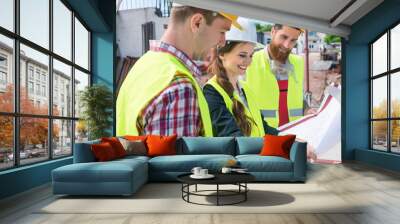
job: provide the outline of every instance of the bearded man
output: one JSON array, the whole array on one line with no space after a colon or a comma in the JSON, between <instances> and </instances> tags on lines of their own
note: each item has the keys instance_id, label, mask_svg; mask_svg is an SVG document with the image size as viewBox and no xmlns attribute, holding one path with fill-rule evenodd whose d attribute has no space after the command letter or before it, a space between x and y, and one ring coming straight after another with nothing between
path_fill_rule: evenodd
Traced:
<instances>
[{"instance_id":1,"label":"bearded man","mask_svg":"<svg viewBox=\"0 0 400 224\"><path fill-rule=\"evenodd\" d=\"M264 120L271 126L275 128L302 117L304 113L303 85L304 69L304 61L302 57L290 53L296 44L299 37L303 31L302 29L285 25L276 24L272 27L271 34L271 43L262 50L254 53L252 63L247 69L246 81L255 94L257 103L259 107Z\"/></svg>"}]
</instances>

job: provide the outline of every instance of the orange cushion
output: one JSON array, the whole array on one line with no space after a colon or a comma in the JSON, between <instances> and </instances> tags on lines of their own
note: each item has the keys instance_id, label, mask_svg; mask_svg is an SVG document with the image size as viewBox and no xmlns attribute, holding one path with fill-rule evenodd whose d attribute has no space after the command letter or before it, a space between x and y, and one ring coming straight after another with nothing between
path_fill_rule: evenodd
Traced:
<instances>
[{"instance_id":1,"label":"orange cushion","mask_svg":"<svg viewBox=\"0 0 400 224\"><path fill-rule=\"evenodd\" d=\"M264 142L263 147L260 153L260 155L265 156L278 156L283 157L289 159L290 151L290 149L296 138L296 135L274 136L276 135L265 135L264 138Z\"/></svg>"},{"instance_id":2,"label":"orange cushion","mask_svg":"<svg viewBox=\"0 0 400 224\"><path fill-rule=\"evenodd\" d=\"M147 138L146 134L145 136L133 136L128 135L124 136L124 139L132 141L135 141L140 140L144 142L145 142Z\"/></svg>"},{"instance_id":3,"label":"orange cushion","mask_svg":"<svg viewBox=\"0 0 400 224\"><path fill-rule=\"evenodd\" d=\"M117 158L117 157L113 148L111 144L107 142L103 142L98 144L93 144L91 145L91 149L97 161L107 161L112 160Z\"/></svg>"},{"instance_id":4,"label":"orange cushion","mask_svg":"<svg viewBox=\"0 0 400 224\"><path fill-rule=\"evenodd\" d=\"M118 138L116 137L103 137L101 140L101 142L106 142L110 143L110 144L114 150L117 157L118 158L124 157L126 156L126 152L123 146L120 142Z\"/></svg>"},{"instance_id":5,"label":"orange cushion","mask_svg":"<svg viewBox=\"0 0 400 224\"><path fill-rule=\"evenodd\" d=\"M146 141L148 149L148 156L155 157L153 156L170 155L175 155L176 153L176 143L177 135L167 136L149 135Z\"/></svg>"}]
</instances>

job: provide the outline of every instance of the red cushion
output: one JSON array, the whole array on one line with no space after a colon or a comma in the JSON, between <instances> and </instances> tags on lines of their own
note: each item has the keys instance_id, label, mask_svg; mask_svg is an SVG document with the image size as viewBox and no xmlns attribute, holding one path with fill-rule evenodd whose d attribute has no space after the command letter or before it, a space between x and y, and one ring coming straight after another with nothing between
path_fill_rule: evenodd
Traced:
<instances>
[{"instance_id":1,"label":"red cushion","mask_svg":"<svg viewBox=\"0 0 400 224\"><path fill-rule=\"evenodd\" d=\"M123 137L127 140L134 141L140 140L144 142L145 142L148 136L147 135L141 136L133 136L127 135Z\"/></svg>"},{"instance_id":2,"label":"red cushion","mask_svg":"<svg viewBox=\"0 0 400 224\"><path fill-rule=\"evenodd\" d=\"M290 151L290 149L296 138L296 135L274 136L276 135L265 135L264 138L264 142L263 147L260 153L260 155L265 156L278 156L283 157L289 159Z\"/></svg>"},{"instance_id":3,"label":"red cushion","mask_svg":"<svg viewBox=\"0 0 400 224\"><path fill-rule=\"evenodd\" d=\"M175 155L176 153L176 143L177 135L167 136L149 135L146 141L148 149L148 156L155 157L153 156L170 155Z\"/></svg>"},{"instance_id":4,"label":"red cushion","mask_svg":"<svg viewBox=\"0 0 400 224\"><path fill-rule=\"evenodd\" d=\"M110 143L110 144L114 150L117 157L118 158L125 157L126 155L126 151L123 147L123 145L122 145L117 137L103 137L101 140L101 142L106 142Z\"/></svg>"},{"instance_id":5,"label":"red cushion","mask_svg":"<svg viewBox=\"0 0 400 224\"><path fill-rule=\"evenodd\" d=\"M91 149L97 161L107 161L112 160L117 158L117 157L113 148L111 144L107 142L103 142L98 144L93 144L91 145Z\"/></svg>"}]
</instances>

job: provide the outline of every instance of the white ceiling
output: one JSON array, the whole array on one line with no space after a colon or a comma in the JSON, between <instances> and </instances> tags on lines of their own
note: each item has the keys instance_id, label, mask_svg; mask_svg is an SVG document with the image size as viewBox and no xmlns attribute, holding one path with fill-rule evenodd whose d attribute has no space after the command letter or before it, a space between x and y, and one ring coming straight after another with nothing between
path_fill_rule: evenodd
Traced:
<instances>
[{"instance_id":1,"label":"white ceiling","mask_svg":"<svg viewBox=\"0 0 400 224\"><path fill-rule=\"evenodd\" d=\"M351 33L350 26L378 5L384 0L174 0L175 2L218 11L224 11L250 18L269 22L286 24L324 33L335 34L343 37L347 37ZM350 6L339 15L340 11L349 4Z\"/></svg>"}]
</instances>

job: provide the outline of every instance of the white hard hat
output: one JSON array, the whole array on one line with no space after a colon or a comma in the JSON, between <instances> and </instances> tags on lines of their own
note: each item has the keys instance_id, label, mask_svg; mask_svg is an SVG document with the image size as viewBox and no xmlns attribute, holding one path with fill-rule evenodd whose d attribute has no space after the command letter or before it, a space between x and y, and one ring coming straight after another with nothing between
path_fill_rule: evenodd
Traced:
<instances>
[{"instance_id":1,"label":"white hard hat","mask_svg":"<svg viewBox=\"0 0 400 224\"><path fill-rule=\"evenodd\" d=\"M240 17L236 20L243 28L244 29L240 30L233 26L231 26L231 29L227 32L226 33L226 38L225 38L227 42L231 41L244 42L249 42L257 45L257 38L256 27L254 23L247 19Z\"/></svg>"}]
</instances>

